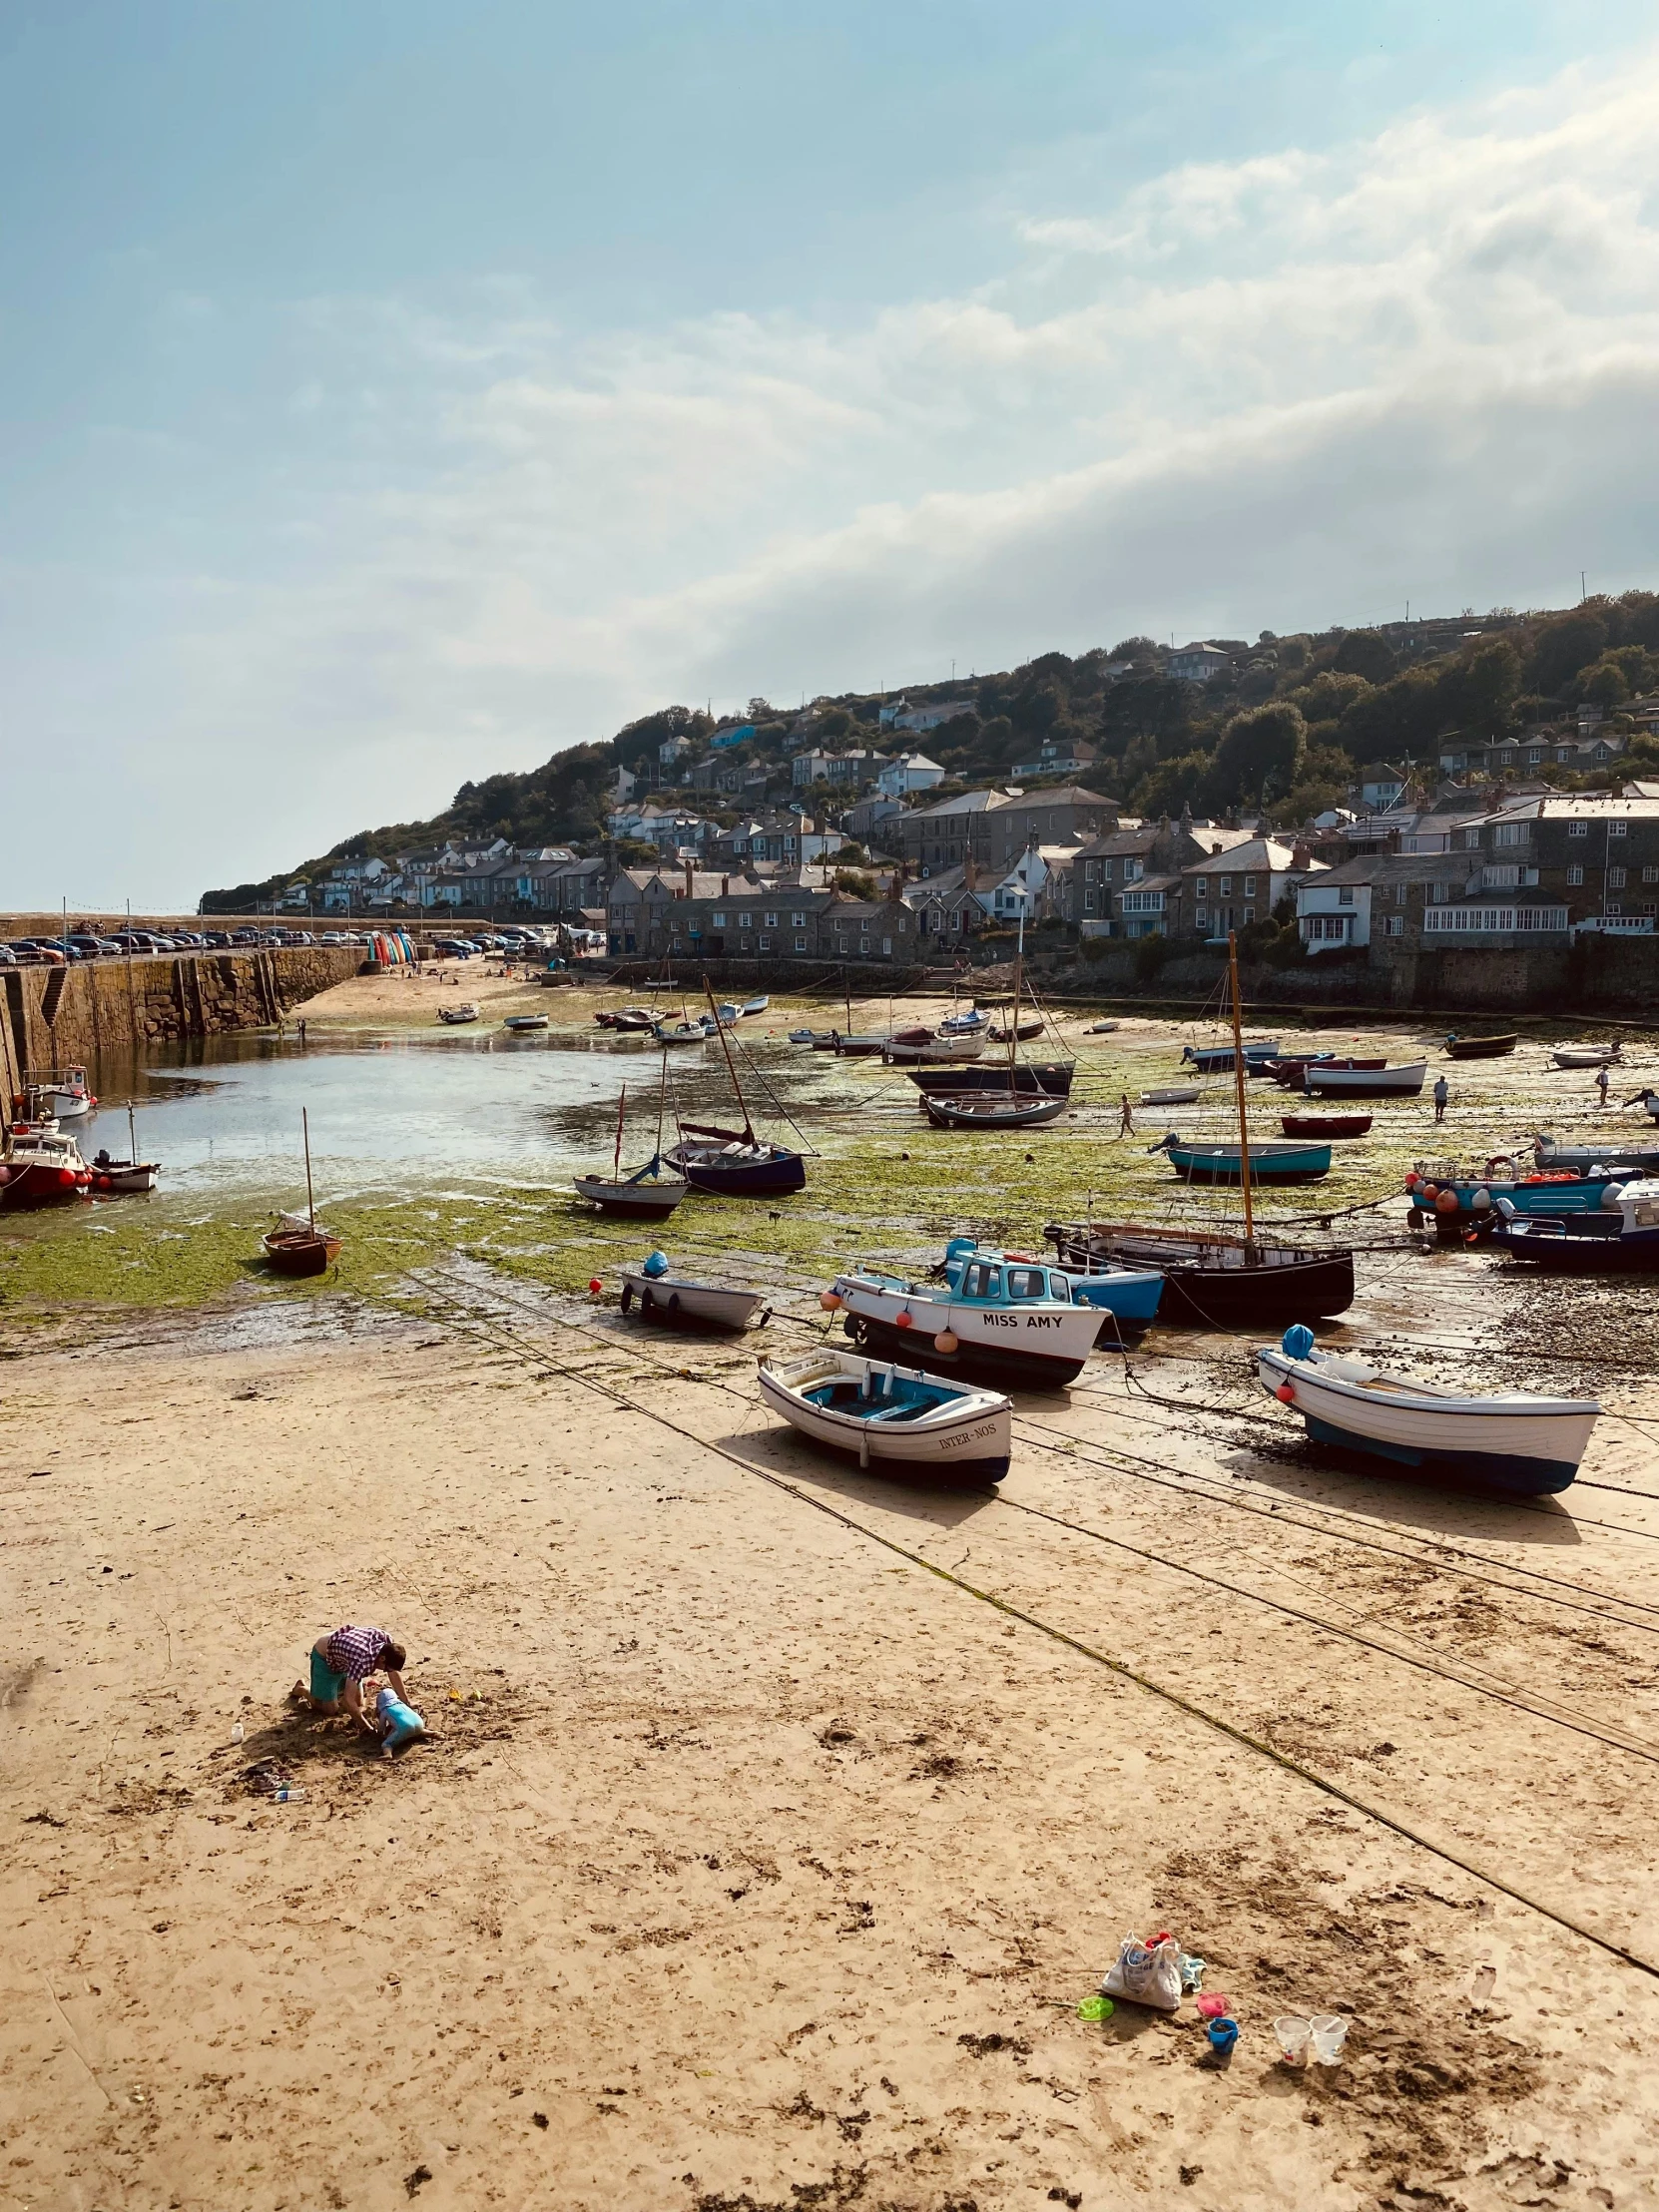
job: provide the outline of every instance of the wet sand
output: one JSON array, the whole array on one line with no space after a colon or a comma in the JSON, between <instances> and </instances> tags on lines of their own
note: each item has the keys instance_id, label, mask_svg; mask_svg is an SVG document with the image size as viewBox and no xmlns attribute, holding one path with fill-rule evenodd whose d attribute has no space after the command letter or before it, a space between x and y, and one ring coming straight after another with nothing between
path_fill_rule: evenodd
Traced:
<instances>
[{"instance_id":1,"label":"wet sand","mask_svg":"<svg viewBox=\"0 0 1659 2212\"><path fill-rule=\"evenodd\" d=\"M1650 1799L1659 1744L1659 1505L1655 1463L1650 1337L1609 1336L1598 1373L1632 1420L1602 1421L1580 1487L1536 1509L1364 1478L1311 1460L1213 1342L1169 1340L1135 1380L1099 1359L1068 1397L1022 1397L1003 1497L905 1490L805 1452L757 1406L752 1345L680 1344L457 1268L415 1322L346 1303L173 1318L108 1349L15 1357L0 1372L0 1583L12 1649L0 1669L0 2206L219 2209L552 2204L624 2212L1040 2206L1351 2207L1652 2204L1659 1986L1592 1936L1659 1958ZM434 1740L390 1763L282 1702L314 1636L347 1619L401 1634ZM1361 1301L1370 1335L1409 1334L1432 1279L1440 1339L1515 1362L1564 1314L1469 1295L1474 1260L1453 1252L1402 1278L1378 1261ZM1124 2005L1104 2028L1076 2016L1125 1934L1171 1927L1243 2023L1231 2063L1213 2064L1190 2002L1173 2022ZM1354 2016L1343 2064L1306 2073L1277 2063L1272 2018L1313 2008ZM278 1806L259 1786L279 1770L307 1794Z\"/></svg>"}]
</instances>

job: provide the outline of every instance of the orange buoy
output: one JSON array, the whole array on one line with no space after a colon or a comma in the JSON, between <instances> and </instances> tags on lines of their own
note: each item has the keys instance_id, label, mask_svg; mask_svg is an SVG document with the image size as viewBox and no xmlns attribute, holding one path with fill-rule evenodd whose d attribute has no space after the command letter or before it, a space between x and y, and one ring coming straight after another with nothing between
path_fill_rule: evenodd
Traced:
<instances>
[{"instance_id":1,"label":"orange buoy","mask_svg":"<svg viewBox=\"0 0 1659 2212\"><path fill-rule=\"evenodd\" d=\"M827 1312L833 1312L839 1310L842 1304L840 1296L832 1290L826 1290L820 1294L820 1304L822 1309Z\"/></svg>"},{"instance_id":2,"label":"orange buoy","mask_svg":"<svg viewBox=\"0 0 1659 2212\"><path fill-rule=\"evenodd\" d=\"M1283 1382L1277 1388L1275 1392L1276 1397L1283 1402L1288 1403L1294 1402L1296 1392L1293 1385L1288 1382Z\"/></svg>"},{"instance_id":3,"label":"orange buoy","mask_svg":"<svg viewBox=\"0 0 1659 2212\"><path fill-rule=\"evenodd\" d=\"M934 1341L935 1351L946 1356L954 1354L959 1348L959 1340L953 1332L947 1330L938 1334Z\"/></svg>"},{"instance_id":4,"label":"orange buoy","mask_svg":"<svg viewBox=\"0 0 1659 2212\"><path fill-rule=\"evenodd\" d=\"M912 1317L906 1312L900 1312L895 1318L895 1327L901 1330L907 1330L913 1326Z\"/></svg>"}]
</instances>

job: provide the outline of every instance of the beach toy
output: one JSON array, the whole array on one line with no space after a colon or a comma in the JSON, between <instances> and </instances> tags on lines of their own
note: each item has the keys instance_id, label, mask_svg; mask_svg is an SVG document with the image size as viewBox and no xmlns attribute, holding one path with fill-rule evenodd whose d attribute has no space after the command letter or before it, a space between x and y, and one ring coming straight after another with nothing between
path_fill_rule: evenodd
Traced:
<instances>
[{"instance_id":1,"label":"beach toy","mask_svg":"<svg viewBox=\"0 0 1659 2212\"><path fill-rule=\"evenodd\" d=\"M1308 2054L1312 2030L1310 2020L1305 2016L1289 2015L1274 2019L1273 2026L1285 2058L1292 2063L1305 2062Z\"/></svg>"},{"instance_id":2,"label":"beach toy","mask_svg":"<svg viewBox=\"0 0 1659 2212\"><path fill-rule=\"evenodd\" d=\"M1112 2017L1116 2008L1109 1997L1095 1994L1085 1998L1078 2005L1078 2016L1089 2021L1099 2021Z\"/></svg>"},{"instance_id":3,"label":"beach toy","mask_svg":"<svg viewBox=\"0 0 1659 2212\"><path fill-rule=\"evenodd\" d=\"M387 1756L425 1733L425 1720L416 1710L397 1698L388 1686L380 1691L376 1701L376 1712L387 1730L382 1747Z\"/></svg>"},{"instance_id":4,"label":"beach toy","mask_svg":"<svg viewBox=\"0 0 1659 2212\"><path fill-rule=\"evenodd\" d=\"M1196 2000L1196 2007L1201 2017L1208 2019L1218 2018L1227 2015L1230 2009L1230 2000L1224 1993L1200 1994Z\"/></svg>"},{"instance_id":5,"label":"beach toy","mask_svg":"<svg viewBox=\"0 0 1659 2212\"><path fill-rule=\"evenodd\" d=\"M1321 2064L1329 2066L1339 2062L1350 2023L1349 2018L1339 2015L1312 2015L1310 2022L1314 2056Z\"/></svg>"},{"instance_id":6,"label":"beach toy","mask_svg":"<svg viewBox=\"0 0 1659 2212\"><path fill-rule=\"evenodd\" d=\"M1206 2031L1212 2050L1219 2056L1229 2056L1237 2042L1239 2030L1236 2019L1225 2014L1209 2020Z\"/></svg>"}]
</instances>

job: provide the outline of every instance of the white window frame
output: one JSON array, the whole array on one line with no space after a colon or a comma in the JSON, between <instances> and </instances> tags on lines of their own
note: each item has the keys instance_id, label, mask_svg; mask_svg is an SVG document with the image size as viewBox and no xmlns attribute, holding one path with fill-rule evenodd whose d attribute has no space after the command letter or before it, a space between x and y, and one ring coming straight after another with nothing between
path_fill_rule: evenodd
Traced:
<instances>
[{"instance_id":1,"label":"white window frame","mask_svg":"<svg viewBox=\"0 0 1659 2212\"><path fill-rule=\"evenodd\" d=\"M808 948L808 938L804 935L796 935L793 948L798 952L805 952Z\"/></svg>"},{"instance_id":2,"label":"white window frame","mask_svg":"<svg viewBox=\"0 0 1659 2212\"><path fill-rule=\"evenodd\" d=\"M1610 821L1607 826L1607 833L1609 838L1616 837L1622 837L1627 834L1628 825L1625 821Z\"/></svg>"},{"instance_id":3,"label":"white window frame","mask_svg":"<svg viewBox=\"0 0 1659 2212\"><path fill-rule=\"evenodd\" d=\"M1606 873L1607 887L1621 889L1625 886L1627 878L1627 872L1625 868L1618 866L1609 866Z\"/></svg>"},{"instance_id":4,"label":"white window frame","mask_svg":"<svg viewBox=\"0 0 1659 2212\"><path fill-rule=\"evenodd\" d=\"M1569 864L1566 869L1566 878L1569 886L1582 885L1584 878L1584 867L1580 864Z\"/></svg>"},{"instance_id":5,"label":"white window frame","mask_svg":"<svg viewBox=\"0 0 1659 2212\"><path fill-rule=\"evenodd\" d=\"M1583 821L1570 821L1567 826L1567 833L1569 837L1587 836L1588 830L1588 824Z\"/></svg>"}]
</instances>

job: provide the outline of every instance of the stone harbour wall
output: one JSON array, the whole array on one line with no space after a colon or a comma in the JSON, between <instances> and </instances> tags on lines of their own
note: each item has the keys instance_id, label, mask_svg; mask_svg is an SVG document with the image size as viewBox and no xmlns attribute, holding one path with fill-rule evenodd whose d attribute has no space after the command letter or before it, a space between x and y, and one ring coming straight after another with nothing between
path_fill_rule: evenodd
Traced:
<instances>
[{"instance_id":1,"label":"stone harbour wall","mask_svg":"<svg viewBox=\"0 0 1659 2212\"><path fill-rule=\"evenodd\" d=\"M0 970L0 1067L8 1092L26 1071L44 1072L71 1062L93 1066L105 1059L132 1060L156 1043L262 1027L278 1021L286 1011L356 973L364 955L358 947L285 947L104 960L71 965Z\"/></svg>"}]
</instances>

